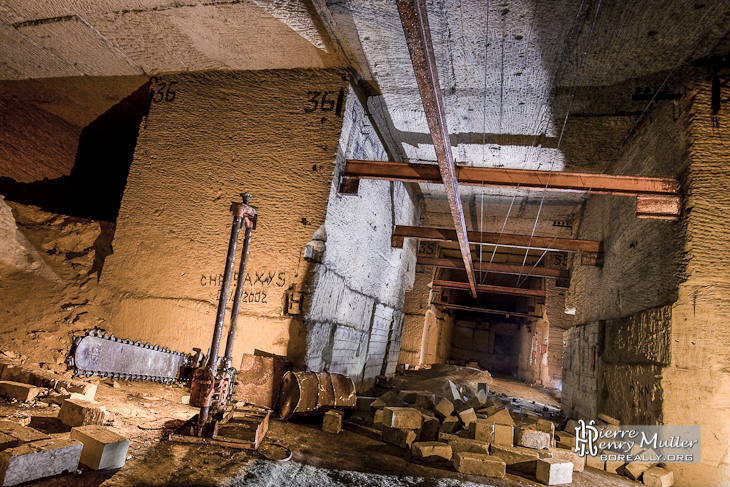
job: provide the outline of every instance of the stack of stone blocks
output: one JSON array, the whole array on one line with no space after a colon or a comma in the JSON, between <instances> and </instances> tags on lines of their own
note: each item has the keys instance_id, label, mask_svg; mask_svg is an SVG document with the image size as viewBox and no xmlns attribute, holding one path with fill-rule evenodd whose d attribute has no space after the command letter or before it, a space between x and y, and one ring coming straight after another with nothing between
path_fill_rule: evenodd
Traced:
<instances>
[{"instance_id":1,"label":"stack of stone blocks","mask_svg":"<svg viewBox=\"0 0 730 487\"><path fill-rule=\"evenodd\" d=\"M585 459L587 467L608 472L613 474L625 476L635 481L641 481L645 485L652 487L671 487L674 483L673 472L660 466L656 463L636 461L628 463L619 460L615 452L604 450L593 456L587 455ZM557 445L562 448L574 449L576 445L576 431L579 427L579 423L573 419L569 419L563 431L556 433ZM620 421L600 412L595 420L597 428L616 429L620 428ZM649 449L643 449L636 447L629 453L649 459L658 457L655 453Z\"/></svg>"},{"instance_id":2,"label":"stack of stone blocks","mask_svg":"<svg viewBox=\"0 0 730 487\"><path fill-rule=\"evenodd\" d=\"M60 405L58 420L71 428L70 433L47 434L25 425L0 419L0 486L11 486L64 473L77 471L80 463L96 470L121 468L125 464L129 440L102 426L106 415L105 408L94 401L97 384L62 377L48 371L26 367L5 359L0 359L0 395L17 402L30 403L37 401Z\"/></svg>"},{"instance_id":3,"label":"stack of stone blocks","mask_svg":"<svg viewBox=\"0 0 730 487\"><path fill-rule=\"evenodd\" d=\"M467 397L459 387L449 381L440 395L425 391L389 391L379 397L358 397L355 414L362 418L372 417L372 427L380 431L384 442L409 450L413 461L449 464L459 473L503 479L507 472L535 480L547 485L570 484L574 471L582 471L585 464L583 459L573 452L555 447L555 423L537 416L511 412L501 398L489 393L487 384L479 384L477 394Z\"/></svg>"}]
</instances>

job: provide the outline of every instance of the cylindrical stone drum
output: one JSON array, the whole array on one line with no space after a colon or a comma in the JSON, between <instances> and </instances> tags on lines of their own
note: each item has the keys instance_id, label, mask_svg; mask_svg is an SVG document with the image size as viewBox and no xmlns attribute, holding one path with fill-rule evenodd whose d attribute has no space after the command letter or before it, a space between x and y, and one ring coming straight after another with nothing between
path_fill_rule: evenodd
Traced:
<instances>
[{"instance_id":1,"label":"cylindrical stone drum","mask_svg":"<svg viewBox=\"0 0 730 487\"><path fill-rule=\"evenodd\" d=\"M294 416L305 416L324 413L329 410L334 408L342 410L354 408L356 403L356 393L353 381L348 377L340 374L303 372L287 372L282 379L279 398L279 413L282 419L286 420Z\"/></svg>"},{"instance_id":2,"label":"cylindrical stone drum","mask_svg":"<svg viewBox=\"0 0 730 487\"><path fill-rule=\"evenodd\" d=\"M317 374L309 372L287 372L283 377L280 390L279 401L279 413L282 419L286 420L295 415L305 415L314 414L316 410L318 393L318 381Z\"/></svg>"}]
</instances>

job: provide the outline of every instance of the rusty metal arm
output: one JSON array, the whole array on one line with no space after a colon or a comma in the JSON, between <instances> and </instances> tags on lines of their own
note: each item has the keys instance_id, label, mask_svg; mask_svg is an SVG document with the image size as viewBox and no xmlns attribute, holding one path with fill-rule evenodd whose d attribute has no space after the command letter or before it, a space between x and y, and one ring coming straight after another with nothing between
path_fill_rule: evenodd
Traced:
<instances>
[{"instance_id":1,"label":"rusty metal arm","mask_svg":"<svg viewBox=\"0 0 730 487\"><path fill-rule=\"evenodd\" d=\"M461 305L443 303L435 304L435 306L445 309L450 309L475 312L486 314L490 314L503 315L509 318L510 317L534 318L538 319L542 317L541 315L509 311L492 309Z\"/></svg>"},{"instance_id":2,"label":"rusty metal arm","mask_svg":"<svg viewBox=\"0 0 730 487\"><path fill-rule=\"evenodd\" d=\"M450 139L447 127L445 112L438 76L428 20L425 0L396 0L400 17L425 113L434 145L440 173L445 189L455 227L455 231L460 248L472 295L477 296L476 282L467 234L467 230L456 175L456 167L451 150Z\"/></svg>"},{"instance_id":3,"label":"rusty metal arm","mask_svg":"<svg viewBox=\"0 0 730 487\"><path fill-rule=\"evenodd\" d=\"M676 218L680 213L679 185L677 179L635 176L510 169L485 167L456 167L456 176L458 183L471 186L503 187L564 192L583 192L591 194L604 194L637 197L637 218ZM433 164L421 164L374 161L348 160L341 180L340 193L356 193L359 179L368 179L422 183L441 183L439 168Z\"/></svg>"}]
</instances>

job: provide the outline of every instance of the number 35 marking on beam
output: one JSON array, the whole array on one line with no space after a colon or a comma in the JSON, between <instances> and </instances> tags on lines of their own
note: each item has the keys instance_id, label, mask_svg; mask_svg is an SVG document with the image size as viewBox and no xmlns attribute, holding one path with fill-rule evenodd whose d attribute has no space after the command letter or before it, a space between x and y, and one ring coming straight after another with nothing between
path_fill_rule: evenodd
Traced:
<instances>
[{"instance_id":1,"label":"number 35 marking on beam","mask_svg":"<svg viewBox=\"0 0 730 487\"><path fill-rule=\"evenodd\" d=\"M334 100L335 92L328 91L324 92L316 91L311 91L307 92L308 100L307 104L304 108L305 113L311 113L317 110L325 112L334 110L337 116L342 116L343 105L344 101L344 89L340 89L336 99Z\"/></svg>"}]
</instances>

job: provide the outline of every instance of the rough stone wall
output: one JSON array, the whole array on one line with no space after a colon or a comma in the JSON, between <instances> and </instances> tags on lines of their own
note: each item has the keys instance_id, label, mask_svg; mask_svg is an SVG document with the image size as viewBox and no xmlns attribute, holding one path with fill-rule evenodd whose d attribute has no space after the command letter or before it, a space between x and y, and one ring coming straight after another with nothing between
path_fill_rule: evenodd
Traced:
<instances>
[{"instance_id":1,"label":"rough stone wall","mask_svg":"<svg viewBox=\"0 0 730 487\"><path fill-rule=\"evenodd\" d=\"M563 366L563 354L564 350L563 339L564 331L572 326L574 317L570 314L566 314L565 310L566 290L562 288L557 288L555 280L549 279L545 279L546 299L546 316L550 325L548 342L548 364L549 376L547 380L546 386L552 388L561 389L563 380L562 372Z\"/></svg>"},{"instance_id":2,"label":"rough stone wall","mask_svg":"<svg viewBox=\"0 0 730 487\"><path fill-rule=\"evenodd\" d=\"M697 69L678 103L657 105L628 147L625 161L637 163L641 174L679 176L684 196L680 223L632 220L626 204L609 205L595 197L588 200L582 216L580 236L603 236L607 259L603 269L574 269L569 301L577 307L579 320L605 319L605 348L598 364L599 375L593 377L577 374L574 353L591 345L591 337L578 333L579 326L566 333L564 400L567 411L580 415L583 402L594 393L585 394L596 384L597 411L609 413L625 422L701 425L702 429L702 463L667 465L675 472L676 485L725 486L730 475L730 425L727 421L727 405L730 398L730 373L726 372L730 356L730 333L726 333L730 312L730 275L725 255L730 234L730 198L728 192L730 145L725 143L730 122L725 103L715 115L711 109L711 84L704 69Z\"/></svg>"},{"instance_id":3,"label":"rough stone wall","mask_svg":"<svg viewBox=\"0 0 730 487\"><path fill-rule=\"evenodd\" d=\"M236 71L167 75L152 85L153 98L149 112L141 128L120 211L112 255L107 258L100 282L107 291L110 317L107 327L119 337L151 342L190 352L193 346L206 350L210 345L232 221L228 206L245 191L255 194L252 203L259 210L258 226L253 234L234 351L234 365L239 364L242 353L260 349L303 362L305 339L300 317L285 314L285 293L290 287L303 287L309 266L302 258L303 249L325 218L342 121L336 100L347 91L340 70L276 70L268 71ZM326 93L329 103L312 106L313 92Z\"/></svg>"},{"instance_id":4,"label":"rough stone wall","mask_svg":"<svg viewBox=\"0 0 730 487\"><path fill-rule=\"evenodd\" d=\"M727 324L730 320L730 263L727 258L730 235L730 196L728 184L730 180L730 115L728 102L721 103L717 113L713 115L711 107L711 83L704 68L697 70L690 112L688 168L684 182L685 192L682 223L687 235L684 246L687 257L687 279L679 287L678 298L672 309L671 350L671 365L663 371L662 385L664 389L663 416L666 424L697 424L702 426L702 464L672 464L677 484L715 486L726 485L730 475L730 424L727 419L730 396L730 332ZM728 99L728 90L726 86L721 91L721 99Z\"/></svg>"},{"instance_id":5,"label":"rough stone wall","mask_svg":"<svg viewBox=\"0 0 730 487\"><path fill-rule=\"evenodd\" d=\"M416 273L412 290L406 291L404 301L404 322L399 359L400 364L418 365L424 355L422 346L430 340L438 340L438 329L432 330L436 335L430 336L424 326L425 320L425 315L429 308L430 290L428 286L432 281L434 273L434 267L428 266L421 272Z\"/></svg>"},{"instance_id":6,"label":"rough stone wall","mask_svg":"<svg viewBox=\"0 0 730 487\"><path fill-rule=\"evenodd\" d=\"M531 384L547 385L549 377L548 361L549 333L550 326L546 319L541 318L534 321L521 327L518 337L518 365L517 377Z\"/></svg>"},{"instance_id":7,"label":"rough stone wall","mask_svg":"<svg viewBox=\"0 0 730 487\"><path fill-rule=\"evenodd\" d=\"M337 195L339 176L346 159L385 160L387 156L359 101L354 95L349 96L337 156L336 167L325 222L327 241L323 261L314 267L311 295L305 317L305 324L308 335L306 365L309 369L343 373L355 379L360 389L367 389L377 375L393 373L398 360L404 320L404 292L413 285L415 271L415 242L406 242L403 249L391 248L391 235L393 224L414 225L419 221L420 201L409 185L384 181L361 180L358 195Z\"/></svg>"},{"instance_id":8,"label":"rough stone wall","mask_svg":"<svg viewBox=\"0 0 730 487\"><path fill-rule=\"evenodd\" d=\"M595 419L597 412L597 381L599 365L598 351L602 328L602 324L598 322L577 325L565 331L564 336L565 345L563 359L563 384L561 402L563 410L568 417L583 419Z\"/></svg>"}]
</instances>

